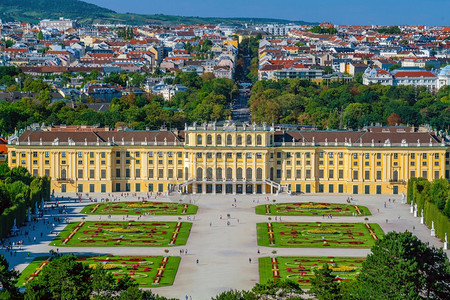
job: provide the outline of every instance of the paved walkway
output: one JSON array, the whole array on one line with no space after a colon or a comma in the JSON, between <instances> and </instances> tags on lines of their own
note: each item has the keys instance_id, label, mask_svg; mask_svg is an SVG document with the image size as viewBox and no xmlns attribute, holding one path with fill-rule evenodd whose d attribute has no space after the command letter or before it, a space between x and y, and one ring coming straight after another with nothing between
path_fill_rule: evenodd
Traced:
<instances>
[{"instance_id":1,"label":"paved walkway","mask_svg":"<svg viewBox=\"0 0 450 300\"><path fill-rule=\"evenodd\" d=\"M187 295L195 299L207 299L223 291L231 289L250 289L259 280L258 265L258 257L271 255L274 248L257 246L255 223L267 221L267 216L254 214L254 206L261 204L272 203L272 199L276 199L277 203L299 201L346 203L347 195L331 195L324 194L292 196L288 195L270 196L270 203L266 199L266 195L178 195L157 197L157 201L184 202L198 205L199 209L195 218L187 245L170 248L170 255L179 255L181 249L187 249L187 255L182 255L180 266L173 286L153 289L160 295L182 299ZM21 228L21 232L29 231L29 238L22 236L12 238L11 241L23 240L25 245L22 250L17 249L17 255L5 254L10 264L21 272L35 257L48 255L51 249L62 253L136 255L164 255L164 248L98 247L54 247L47 244L65 227L65 223L58 223L53 220L54 217L69 217L71 221L80 221L83 216L88 220L98 220L100 216L86 216L79 213L84 206L92 203L88 200L84 200L80 203L72 200L66 200L59 203L67 206L66 214L60 214L58 210L47 209L44 218L46 225L42 220L37 223L33 222L26 227ZM384 195L380 196L356 195L353 203L369 207L373 215L369 217L369 222L379 224L385 232L410 230L423 241L437 247L444 246L437 238L431 237L429 228L420 224L420 218L415 218L409 212L409 205L402 204L399 195ZM370 249L291 248L277 248L277 255L314 256L366 256ZM282 217L282 221L311 222L363 222L364 217L335 217L323 220L322 216L312 217ZM143 221L177 221L179 216L149 216L140 218ZM137 197L120 197L123 201L137 200ZM111 216L111 220L122 221L123 216ZM103 195L90 195L91 197L100 199ZM137 216L129 216L129 220L137 219ZM236 208L231 206L236 198ZM395 203L387 201L396 198ZM108 216L102 216L105 221ZM230 220L226 217L230 213ZM258 248L261 253L257 254Z\"/></svg>"}]
</instances>

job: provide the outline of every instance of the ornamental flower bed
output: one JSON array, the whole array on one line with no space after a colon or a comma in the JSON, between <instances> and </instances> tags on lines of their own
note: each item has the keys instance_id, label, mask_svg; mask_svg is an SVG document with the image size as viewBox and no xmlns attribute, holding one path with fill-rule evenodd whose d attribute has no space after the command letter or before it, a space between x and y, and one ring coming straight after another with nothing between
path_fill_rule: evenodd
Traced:
<instances>
[{"instance_id":1,"label":"ornamental flower bed","mask_svg":"<svg viewBox=\"0 0 450 300\"><path fill-rule=\"evenodd\" d=\"M172 256L171 257L153 256L115 256L109 255L105 256L81 257L77 260L88 265L92 268L102 267L114 276L118 281L123 278L126 274L141 287L155 287L155 281L157 281L157 286L167 286L172 285L180 262L180 258ZM49 262L42 257L37 259L24 270L19 278L18 286L22 286L39 275ZM33 275L25 275L31 271ZM38 268L34 267L38 264Z\"/></svg>"},{"instance_id":2,"label":"ornamental flower bed","mask_svg":"<svg viewBox=\"0 0 450 300\"><path fill-rule=\"evenodd\" d=\"M257 223L257 230L258 246L286 247L311 248L313 247L344 248L368 248L372 247L377 239L384 234L381 228L378 224L371 224L355 223L351 224L333 223L287 223L278 222L274 223Z\"/></svg>"},{"instance_id":3,"label":"ornamental flower bed","mask_svg":"<svg viewBox=\"0 0 450 300\"><path fill-rule=\"evenodd\" d=\"M347 204L326 203L306 202L301 202L297 203L284 203L259 205L255 208L256 214L276 215L287 216L291 215L308 216L326 215L341 216L369 216L371 214L367 207Z\"/></svg>"},{"instance_id":4,"label":"ornamental flower bed","mask_svg":"<svg viewBox=\"0 0 450 300\"><path fill-rule=\"evenodd\" d=\"M98 247L119 246L123 247L130 246L161 247L169 245L174 246L186 245L187 240L192 223L174 222L100 222L86 221L88 222L71 223L49 244L53 246L81 246Z\"/></svg>"},{"instance_id":5,"label":"ornamental flower bed","mask_svg":"<svg viewBox=\"0 0 450 300\"><path fill-rule=\"evenodd\" d=\"M144 214L161 215L170 215L193 214L197 212L198 207L190 204L181 204L169 202L160 202L137 201L133 202L108 202L97 204L87 205L81 212L85 214L104 215L140 215Z\"/></svg>"},{"instance_id":6,"label":"ornamental flower bed","mask_svg":"<svg viewBox=\"0 0 450 300\"><path fill-rule=\"evenodd\" d=\"M260 282L262 284L279 280L289 280L297 282L302 288L310 289L310 280L314 275L314 268L322 268L324 263L329 264L332 270L332 274L336 276L336 281L343 281L354 280L359 273L362 267L362 264L365 258L348 257L293 257L279 256L275 258L267 257L259 257L259 272Z\"/></svg>"}]
</instances>

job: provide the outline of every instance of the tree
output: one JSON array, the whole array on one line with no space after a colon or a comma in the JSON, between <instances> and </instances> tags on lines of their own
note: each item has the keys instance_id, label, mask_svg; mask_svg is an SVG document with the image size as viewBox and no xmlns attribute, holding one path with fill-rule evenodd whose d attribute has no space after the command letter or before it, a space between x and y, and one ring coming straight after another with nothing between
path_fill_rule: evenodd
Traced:
<instances>
[{"instance_id":1,"label":"tree","mask_svg":"<svg viewBox=\"0 0 450 300\"><path fill-rule=\"evenodd\" d=\"M212 298L212 300L254 300L258 299L253 293L246 291L233 290L229 290L221 293Z\"/></svg>"},{"instance_id":2,"label":"tree","mask_svg":"<svg viewBox=\"0 0 450 300\"><path fill-rule=\"evenodd\" d=\"M16 286L17 281L19 274L15 269L9 269L9 265L7 261L3 255L0 255L0 284L2 288L0 291L0 299L17 299L20 294L19 290Z\"/></svg>"},{"instance_id":3,"label":"tree","mask_svg":"<svg viewBox=\"0 0 450 300\"><path fill-rule=\"evenodd\" d=\"M277 281L265 283L266 284L256 284L252 289L252 291L256 297L256 299L263 299L268 297L266 296L271 296L277 299L295 299L300 297L304 293L297 283L293 281L289 280L277 280Z\"/></svg>"},{"instance_id":4,"label":"tree","mask_svg":"<svg viewBox=\"0 0 450 300\"><path fill-rule=\"evenodd\" d=\"M408 232L400 233L394 232L390 232L382 239L378 240L372 248L371 252L364 263L360 274L357 278L355 288L353 295L356 299L369 299L376 295L383 299L419 299L423 297L437 299L446 299L450 292L450 264L448 259L443 251L433 248L429 248L415 236Z\"/></svg>"},{"instance_id":5,"label":"tree","mask_svg":"<svg viewBox=\"0 0 450 300\"><path fill-rule=\"evenodd\" d=\"M122 292L121 293L118 299L121 300L167 300L167 298L156 294L153 294L151 290L141 290L136 286L132 287L130 287L126 290Z\"/></svg>"},{"instance_id":6,"label":"tree","mask_svg":"<svg viewBox=\"0 0 450 300\"><path fill-rule=\"evenodd\" d=\"M329 66L324 66L323 68L323 72L326 74L330 74L333 73L333 69Z\"/></svg>"},{"instance_id":7,"label":"tree","mask_svg":"<svg viewBox=\"0 0 450 300\"><path fill-rule=\"evenodd\" d=\"M324 264L322 268L318 268L314 269L314 276L311 280L311 288L308 292L320 300L337 299L341 299L342 297L340 291L339 281L334 281L335 277L332 273L332 269L328 264Z\"/></svg>"},{"instance_id":8,"label":"tree","mask_svg":"<svg viewBox=\"0 0 450 300\"><path fill-rule=\"evenodd\" d=\"M391 26L387 28L381 28L376 30L380 33L387 34L399 34L401 33L401 29L397 26Z\"/></svg>"},{"instance_id":9,"label":"tree","mask_svg":"<svg viewBox=\"0 0 450 300\"><path fill-rule=\"evenodd\" d=\"M401 68L401 65L399 64L394 64L389 67L389 71L391 71Z\"/></svg>"},{"instance_id":10,"label":"tree","mask_svg":"<svg viewBox=\"0 0 450 300\"><path fill-rule=\"evenodd\" d=\"M51 261L46 268L44 268L39 276L28 284L25 295L25 299L105 299L118 298L123 291L127 296L126 290L131 295L136 293L131 289L137 287L137 284L132 281L130 277L126 276L122 278L118 281L100 264L91 267L81 262L77 261L77 257L72 255L65 255ZM119 298L122 299L161 299L157 298L144 297L144 295L152 295L147 293L141 293L142 298Z\"/></svg>"},{"instance_id":11,"label":"tree","mask_svg":"<svg viewBox=\"0 0 450 300\"><path fill-rule=\"evenodd\" d=\"M43 32L41 31L39 31L37 35L37 40L43 40L44 38Z\"/></svg>"},{"instance_id":12,"label":"tree","mask_svg":"<svg viewBox=\"0 0 450 300\"><path fill-rule=\"evenodd\" d=\"M133 282L129 276L127 275L120 279L119 281L115 279L111 273L104 269L102 264L98 264L93 268L91 270L91 285L92 289L93 299L110 299L120 294L121 292L133 287L137 287L137 284Z\"/></svg>"},{"instance_id":13,"label":"tree","mask_svg":"<svg viewBox=\"0 0 450 300\"><path fill-rule=\"evenodd\" d=\"M398 114L394 113L392 113L387 119L387 125L389 126L393 126L400 125L401 123L401 118Z\"/></svg>"},{"instance_id":14,"label":"tree","mask_svg":"<svg viewBox=\"0 0 450 300\"><path fill-rule=\"evenodd\" d=\"M56 258L51 261L46 268L44 268L39 276L28 284L25 295L25 299L78 299L89 299L92 291L91 282L90 277L91 279L92 272L87 265L77 261L77 257L72 255L66 255L59 258Z\"/></svg>"}]
</instances>

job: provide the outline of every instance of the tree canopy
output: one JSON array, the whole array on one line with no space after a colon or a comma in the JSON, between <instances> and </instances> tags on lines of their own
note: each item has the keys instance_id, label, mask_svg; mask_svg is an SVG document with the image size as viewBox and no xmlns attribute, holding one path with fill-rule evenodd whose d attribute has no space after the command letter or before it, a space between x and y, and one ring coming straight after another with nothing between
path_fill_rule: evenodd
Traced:
<instances>
[{"instance_id":1,"label":"tree canopy","mask_svg":"<svg viewBox=\"0 0 450 300\"><path fill-rule=\"evenodd\" d=\"M380 299L421 299L425 298L440 299L446 299L450 293L450 266L449 261L442 249L429 248L415 236L408 232L400 233L394 232L390 232L382 239L378 240L371 250L356 281L354 297L357 299L370 299L375 295Z\"/></svg>"},{"instance_id":2,"label":"tree canopy","mask_svg":"<svg viewBox=\"0 0 450 300\"><path fill-rule=\"evenodd\" d=\"M435 95L430 92L425 88L417 88L410 86L399 86L363 85L355 82L347 84L336 82L329 85L318 85L307 80L297 79L284 79L277 81L259 81L253 86L249 103L252 120L258 123L264 122L272 123L314 125L322 129L330 128L331 129L358 128L375 123L387 124L391 122L414 125L429 124L434 128L445 130L450 128L450 86L444 87ZM397 117L393 118L393 112Z\"/></svg>"},{"instance_id":3,"label":"tree canopy","mask_svg":"<svg viewBox=\"0 0 450 300\"><path fill-rule=\"evenodd\" d=\"M117 280L109 273L100 264L93 268L81 262L77 261L77 257L72 255L65 255L53 259L37 278L28 283L25 294L25 299L108 299L119 298L122 291L126 291L128 288L136 286L127 275L119 281Z\"/></svg>"}]
</instances>

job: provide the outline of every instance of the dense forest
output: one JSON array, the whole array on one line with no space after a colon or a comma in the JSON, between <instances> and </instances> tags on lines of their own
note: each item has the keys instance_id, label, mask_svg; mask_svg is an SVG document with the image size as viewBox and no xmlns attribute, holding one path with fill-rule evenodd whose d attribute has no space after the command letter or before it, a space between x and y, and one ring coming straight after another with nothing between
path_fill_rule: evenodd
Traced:
<instances>
[{"instance_id":1,"label":"dense forest","mask_svg":"<svg viewBox=\"0 0 450 300\"><path fill-rule=\"evenodd\" d=\"M146 128L157 129L163 125L174 128L183 128L185 123L210 121L227 119L231 115L230 106L232 99L238 94L238 89L232 80L214 78L213 74L207 73L199 76L195 73L179 73L173 78L165 78L165 84L181 84L188 87L187 91L177 93L170 101L165 101L161 96L149 94L140 95L130 94L113 100L108 111L97 112L89 108L85 103L94 101L92 97L70 99L75 101L76 109L62 101L54 102L51 96L52 88L44 79L58 80L63 84L67 83L74 74L53 75L39 78L24 74L16 67L0 67L0 85L7 86L6 92L22 91L35 93L33 97L26 97L15 103L0 102L0 114L5 117L0 119L0 134L6 136L33 123L76 125L125 126L141 130ZM355 129L376 123L385 125L406 124L414 125L429 124L434 128L440 130L450 130L450 86L445 87L436 93L432 93L426 89L409 86L399 86L363 85L357 81L349 83L334 82L329 85L319 85L307 80L295 79L285 79L278 81L257 81L253 86L249 103L252 120L257 123L268 123L314 125L321 129ZM102 77L99 72L94 71L89 74L82 73L83 82L101 82L123 86L130 85L138 87L145 82L147 74L121 72ZM254 58L249 62L257 45L257 39L246 39L246 50L240 53L238 73L240 80L255 79ZM246 64L250 70L248 74L243 71Z\"/></svg>"},{"instance_id":2,"label":"dense forest","mask_svg":"<svg viewBox=\"0 0 450 300\"><path fill-rule=\"evenodd\" d=\"M0 113L3 117L0 121L0 133L5 136L12 133L17 129L23 129L27 126L34 123L78 125L85 124L115 127L120 125L142 130L147 128L158 129L163 125L174 128L183 128L185 123L199 122L211 120L224 120L231 114L230 107L230 101L237 91L237 87L231 79L217 79L209 73L199 76L195 73L179 73L174 80L167 79L166 83L181 84L189 88L187 91L176 94L170 102L165 100L160 96L148 94L137 96L133 93L113 100L108 111L97 112L89 108L84 103L78 102L75 109L60 101L53 103L50 93L50 86L40 79L34 80L27 76L23 81L22 91L39 92L35 98L25 97L16 103L0 102ZM113 73L101 81L116 84L124 84L129 77L125 74ZM9 81L9 75L3 75L2 82ZM138 75L134 83L142 79ZM92 101L88 97L85 101Z\"/></svg>"},{"instance_id":3,"label":"dense forest","mask_svg":"<svg viewBox=\"0 0 450 300\"><path fill-rule=\"evenodd\" d=\"M329 85L318 85L307 80L293 79L288 79L277 81L259 81L254 85L249 102L253 121L258 122L313 125L323 129L329 128L331 129L358 128L375 123L381 123L385 125L406 124L414 125L429 124L434 128L447 131L450 127L450 87L448 86L440 90L437 94L433 94L424 88L415 88L411 86L388 86L374 85L366 86L356 82L345 84L336 82Z\"/></svg>"}]
</instances>

